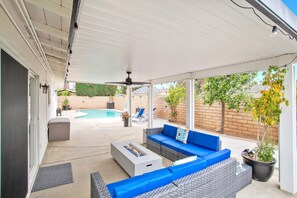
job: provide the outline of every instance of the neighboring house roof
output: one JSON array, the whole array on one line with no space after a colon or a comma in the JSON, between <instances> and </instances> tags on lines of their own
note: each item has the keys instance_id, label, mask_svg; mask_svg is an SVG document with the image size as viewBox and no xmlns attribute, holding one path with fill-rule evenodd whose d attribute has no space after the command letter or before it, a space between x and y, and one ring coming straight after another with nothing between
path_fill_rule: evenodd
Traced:
<instances>
[{"instance_id":1,"label":"neighboring house roof","mask_svg":"<svg viewBox=\"0 0 297 198\"><path fill-rule=\"evenodd\" d=\"M148 88L149 87L145 86L143 87L142 87L134 91L133 90L133 94L147 94L148 92ZM154 88L154 92L155 94L159 94L164 92L164 89L159 89L155 87Z\"/></svg>"}]
</instances>

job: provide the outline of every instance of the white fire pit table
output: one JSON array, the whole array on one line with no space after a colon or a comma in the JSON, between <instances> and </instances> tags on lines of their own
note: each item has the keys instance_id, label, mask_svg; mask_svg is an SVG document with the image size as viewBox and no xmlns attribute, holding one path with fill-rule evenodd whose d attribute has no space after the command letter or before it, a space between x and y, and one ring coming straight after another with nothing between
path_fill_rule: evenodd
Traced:
<instances>
[{"instance_id":1,"label":"white fire pit table","mask_svg":"<svg viewBox=\"0 0 297 198\"><path fill-rule=\"evenodd\" d=\"M111 154L114 158L127 173L132 177L137 175L141 175L144 173L150 172L155 170L163 168L162 163L162 158L158 155L140 145L140 144L131 141L127 141L125 142L115 142L111 143Z\"/></svg>"}]
</instances>

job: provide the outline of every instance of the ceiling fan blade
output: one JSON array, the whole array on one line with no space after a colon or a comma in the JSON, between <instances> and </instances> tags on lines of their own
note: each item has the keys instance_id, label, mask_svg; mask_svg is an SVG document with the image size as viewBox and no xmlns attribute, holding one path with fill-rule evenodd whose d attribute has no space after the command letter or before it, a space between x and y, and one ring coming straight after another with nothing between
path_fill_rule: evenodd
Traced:
<instances>
[{"instance_id":1,"label":"ceiling fan blade","mask_svg":"<svg viewBox=\"0 0 297 198\"><path fill-rule=\"evenodd\" d=\"M112 85L126 85L126 82L105 82L105 84Z\"/></svg>"},{"instance_id":2,"label":"ceiling fan blade","mask_svg":"<svg viewBox=\"0 0 297 198\"><path fill-rule=\"evenodd\" d=\"M150 82L136 82L132 81L133 86L134 85L138 85L151 84Z\"/></svg>"}]
</instances>

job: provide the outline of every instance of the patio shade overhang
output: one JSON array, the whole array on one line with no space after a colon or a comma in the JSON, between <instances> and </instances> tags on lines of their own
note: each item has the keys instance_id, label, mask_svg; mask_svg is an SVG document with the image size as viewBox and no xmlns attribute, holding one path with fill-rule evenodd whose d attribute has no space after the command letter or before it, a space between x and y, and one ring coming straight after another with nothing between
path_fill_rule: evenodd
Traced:
<instances>
[{"instance_id":1,"label":"patio shade overhang","mask_svg":"<svg viewBox=\"0 0 297 198\"><path fill-rule=\"evenodd\" d=\"M199 72L226 66L233 66L229 70L231 74L235 68L240 68L235 71L241 72L240 64L259 60L272 60L276 57L297 52L297 41L279 33L277 36L271 37L272 28L264 23L250 10L240 8L230 1L125 1L107 1L83 0L80 6L78 17L79 28L75 32L70 60L69 74L67 80L69 81L95 83L103 83L107 81L120 81L126 78L126 70L132 70L134 81L150 81L154 83L163 82L166 77L188 78L194 74L199 77ZM259 16L268 24L276 24L256 9ZM235 0L241 6L252 7L244 0ZM283 9L292 14L290 10L283 5ZM254 65L260 71L256 61ZM297 15L291 15L296 18L295 23L297 19ZM279 61L271 61L268 63L274 63ZM296 23L291 26L296 28Z\"/></svg>"}]
</instances>

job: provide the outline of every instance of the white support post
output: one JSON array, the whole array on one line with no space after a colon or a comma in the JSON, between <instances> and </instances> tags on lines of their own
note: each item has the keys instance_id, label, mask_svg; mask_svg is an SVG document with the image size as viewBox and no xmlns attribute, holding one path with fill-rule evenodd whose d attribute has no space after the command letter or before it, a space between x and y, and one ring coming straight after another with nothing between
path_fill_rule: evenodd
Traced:
<instances>
[{"instance_id":1,"label":"white support post","mask_svg":"<svg viewBox=\"0 0 297 198\"><path fill-rule=\"evenodd\" d=\"M132 125L132 87L130 86L128 86L128 109L127 109L130 116L129 123L129 127L133 126Z\"/></svg>"},{"instance_id":2,"label":"white support post","mask_svg":"<svg viewBox=\"0 0 297 198\"><path fill-rule=\"evenodd\" d=\"M189 130L193 130L194 129L195 121L194 114L195 116L195 104L194 87L194 80L192 79L187 79L186 82L186 126Z\"/></svg>"},{"instance_id":3,"label":"white support post","mask_svg":"<svg viewBox=\"0 0 297 198\"><path fill-rule=\"evenodd\" d=\"M154 96L153 87L154 85L152 84L148 86L148 128L152 128L153 126L153 111L154 101L153 103Z\"/></svg>"},{"instance_id":4,"label":"white support post","mask_svg":"<svg viewBox=\"0 0 297 198\"><path fill-rule=\"evenodd\" d=\"M296 88L295 69L295 65L291 64L287 66L288 69L285 78L285 97L289 102L289 106L281 105L282 111L280 118L279 133L279 163L280 169L279 167L280 172L279 176L280 182L280 189L294 194L297 192L297 155L296 148L297 150L296 143Z\"/></svg>"}]
</instances>

